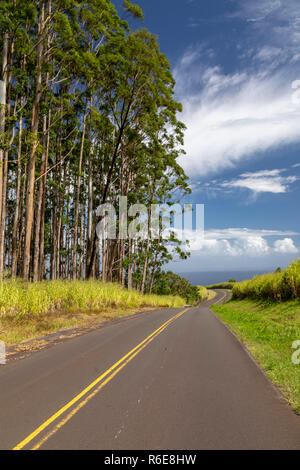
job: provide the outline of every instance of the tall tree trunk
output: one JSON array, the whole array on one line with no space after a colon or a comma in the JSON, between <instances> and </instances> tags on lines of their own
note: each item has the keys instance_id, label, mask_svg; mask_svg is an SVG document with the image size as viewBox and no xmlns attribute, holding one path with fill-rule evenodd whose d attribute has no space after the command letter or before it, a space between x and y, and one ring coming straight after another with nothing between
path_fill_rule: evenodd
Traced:
<instances>
[{"instance_id":1,"label":"tall tree trunk","mask_svg":"<svg viewBox=\"0 0 300 470\"><path fill-rule=\"evenodd\" d=\"M45 215L46 197L46 193L47 171L49 154L50 140L50 132L49 127L50 129L51 115L51 110L49 110L48 115L48 131L45 137L45 143L46 147L45 154L45 161L44 165L45 171L43 177L41 178L42 182L42 191L41 189L42 197L41 213L40 226L40 247L39 252L40 250L39 257L39 280L42 280L45 276L46 272L45 265Z\"/></svg>"},{"instance_id":2,"label":"tall tree trunk","mask_svg":"<svg viewBox=\"0 0 300 470\"><path fill-rule=\"evenodd\" d=\"M12 240L12 278L15 278L17 273L17 246L18 226L20 214L20 202L21 184L21 180L22 174L21 176L22 167L21 160L22 152L23 118L21 113L19 120L19 124L18 147L18 152L17 156L18 160L17 165L17 177L16 198L16 202L15 207L13 227ZM23 106L23 97L20 102Z\"/></svg>"},{"instance_id":3,"label":"tall tree trunk","mask_svg":"<svg viewBox=\"0 0 300 470\"><path fill-rule=\"evenodd\" d=\"M52 229L51 246L51 250L50 271L50 276L51 280L55 280L56 278L56 259L57 261L56 254L57 244L56 240L57 232L57 216L56 212L57 190L55 192L53 204L51 211L52 213Z\"/></svg>"},{"instance_id":4,"label":"tall tree trunk","mask_svg":"<svg viewBox=\"0 0 300 470\"><path fill-rule=\"evenodd\" d=\"M50 143L50 136L51 114L51 107L49 104L48 117L45 116L43 124L47 123L48 126L47 133L43 132L45 157L44 166L44 174L42 178L42 187L41 191L42 197L41 207L40 228L40 233L39 238L40 242L39 251L39 266L38 279L41 280L46 276L45 247L45 217L46 197L46 193L47 173L49 153ZM51 40L50 29L49 24L47 27L47 49L49 52ZM48 0L48 18L51 14L52 10L52 0ZM48 87L50 75L48 71L46 74L46 85ZM52 84L52 89L51 91L53 95L53 81Z\"/></svg>"},{"instance_id":5,"label":"tall tree trunk","mask_svg":"<svg viewBox=\"0 0 300 470\"><path fill-rule=\"evenodd\" d=\"M43 205L44 182L42 177L39 181L39 185L37 198L36 209L35 229L34 246L34 256L33 279L35 282L40 280L40 268L41 256L40 249L41 243L40 243L42 211ZM47 117L48 116L44 115L43 120L43 142L44 146L41 163L41 176L45 174L46 168L46 153L47 141L46 137L47 123Z\"/></svg>"},{"instance_id":6,"label":"tall tree trunk","mask_svg":"<svg viewBox=\"0 0 300 470\"><path fill-rule=\"evenodd\" d=\"M128 117L133 103L133 98L128 103L124 117L119 130L117 139L109 169L102 199L102 204L105 204L107 200L108 194L113 176L113 173L119 152L119 150L123 136L126 126ZM94 263L95 262L97 243L97 234L95 233L93 237L93 241L92 245L91 254L89 265L87 273L89 278L92 272ZM100 217L98 223L104 218Z\"/></svg>"},{"instance_id":7,"label":"tall tree trunk","mask_svg":"<svg viewBox=\"0 0 300 470\"><path fill-rule=\"evenodd\" d=\"M43 49L44 21L45 23L45 0L41 0L38 29L38 40L36 50L36 74L35 93L32 112L32 122L31 129L33 142L31 148L28 166L27 196L26 201L26 216L25 239L23 267L23 276L25 281L28 281L30 276L30 268L31 246L32 232L34 205L35 167L36 163L36 152L38 145L39 110L42 91L42 71Z\"/></svg>"},{"instance_id":8,"label":"tall tree trunk","mask_svg":"<svg viewBox=\"0 0 300 470\"><path fill-rule=\"evenodd\" d=\"M76 198L75 207L74 230L73 247L72 276L73 281L76 279L77 263L77 257L78 235L79 209L80 192L81 182L81 178L82 166L84 147L86 128L86 122L88 105L86 104L84 116L83 121L83 127L82 134L80 151L79 160L78 174L77 183Z\"/></svg>"},{"instance_id":9,"label":"tall tree trunk","mask_svg":"<svg viewBox=\"0 0 300 470\"><path fill-rule=\"evenodd\" d=\"M83 206L81 207L80 226L80 252L78 270L78 275L79 279L83 280L83 267L84 247L84 213Z\"/></svg>"},{"instance_id":10,"label":"tall tree trunk","mask_svg":"<svg viewBox=\"0 0 300 470\"><path fill-rule=\"evenodd\" d=\"M129 239L128 245L128 255L129 259L128 270L128 289L132 289L132 241L133 240Z\"/></svg>"},{"instance_id":11,"label":"tall tree trunk","mask_svg":"<svg viewBox=\"0 0 300 470\"><path fill-rule=\"evenodd\" d=\"M88 212L87 235L87 243L86 266L86 270L89 264L91 253L92 240L93 226L93 195L94 197L93 190L93 178L92 157L92 149L89 154L88 171ZM87 271L86 274L87 276Z\"/></svg>"},{"instance_id":12,"label":"tall tree trunk","mask_svg":"<svg viewBox=\"0 0 300 470\"><path fill-rule=\"evenodd\" d=\"M0 113L0 137L4 134L5 130L6 114L6 100L7 78L8 45L9 39L9 34L5 32L3 40L2 61L2 65L0 87L0 104L1 108ZM3 278L4 272L4 247L3 220L2 213L3 201L4 171L4 153L2 149L0 149L0 280L4 279Z\"/></svg>"},{"instance_id":13,"label":"tall tree trunk","mask_svg":"<svg viewBox=\"0 0 300 470\"><path fill-rule=\"evenodd\" d=\"M148 210L148 216L147 233L147 237L146 252L144 265L143 270L141 289L142 294L144 294L145 288L146 279L148 266L149 252L151 236L151 230L150 232L151 224L151 218L152 216L151 205L153 201L154 195L154 189L153 189Z\"/></svg>"},{"instance_id":14,"label":"tall tree trunk","mask_svg":"<svg viewBox=\"0 0 300 470\"><path fill-rule=\"evenodd\" d=\"M5 238L7 219L7 208L8 166L8 159L9 151L10 150L6 149L4 154L3 171L3 179L2 198L2 202L0 230L0 272L3 272L3 268L5 264L6 254L5 248L6 246L5 242L6 242ZM9 67L7 75L7 117L9 120L11 113L11 102L12 80L12 69L14 53L14 49L15 43L13 39L10 46L9 61ZM9 149L13 143L15 135L16 127L13 121L8 127L9 134L10 140L8 144ZM15 101L13 114L16 115L17 101L17 97Z\"/></svg>"},{"instance_id":15,"label":"tall tree trunk","mask_svg":"<svg viewBox=\"0 0 300 470\"><path fill-rule=\"evenodd\" d=\"M24 239L23 241L24 235L24 228L25 224L24 217L24 213L26 194L26 185L27 181L26 177L27 173L27 165L25 162L24 169L24 174L21 187L21 191L20 212L20 221L18 229L18 235L17 258L17 276L21 276L23 271L23 260L22 255L23 251Z\"/></svg>"},{"instance_id":16,"label":"tall tree trunk","mask_svg":"<svg viewBox=\"0 0 300 470\"><path fill-rule=\"evenodd\" d=\"M102 243L102 281L105 282L106 280L107 261L107 244L105 238L103 238Z\"/></svg>"},{"instance_id":17,"label":"tall tree trunk","mask_svg":"<svg viewBox=\"0 0 300 470\"><path fill-rule=\"evenodd\" d=\"M149 294L153 293L152 292L154 280L154 278L157 266L158 257L160 242L160 234L159 232L159 237L157 241L157 246L156 246L154 262L151 277L149 290Z\"/></svg>"}]
</instances>

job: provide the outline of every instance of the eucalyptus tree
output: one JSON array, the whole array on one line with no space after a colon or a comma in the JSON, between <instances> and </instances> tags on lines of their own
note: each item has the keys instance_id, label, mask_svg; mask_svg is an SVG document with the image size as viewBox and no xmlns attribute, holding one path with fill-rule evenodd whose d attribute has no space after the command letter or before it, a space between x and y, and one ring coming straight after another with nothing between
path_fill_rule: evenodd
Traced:
<instances>
[{"instance_id":1,"label":"eucalyptus tree","mask_svg":"<svg viewBox=\"0 0 300 470\"><path fill-rule=\"evenodd\" d=\"M169 241L161 234L157 240L151 239L149 225L145 226L146 238L136 240L126 240L120 236L115 240L98 240L96 236L96 207L107 202L117 205L120 196L127 196L129 204L146 204L151 219L151 204L176 200L175 193L188 191L187 179L177 160L182 153L184 125L177 119L182 107L174 98L174 81L167 58L160 51L156 37L144 29L130 30L127 18L143 18L141 9L127 0L123 3L126 18L121 18L110 0L9 0L0 2L0 78L3 84L0 89L1 104L0 111L0 279L7 268L12 277L21 276L27 281L58 278L81 279L92 276L118 281L129 287L135 286L144 292L151 290L155 279L162 267L170 258ZM173 239L174 246L181 246Z\"/></svg>"},{"instance_id":2,"label":"eucalyptus tree","mask_svg":"<svg viewBox=\"0 0 300 470\"><path fill-rule=\"evenodd\" d=\"M149 138L149 134L153 135L153 126L159 126L164 140L169 141L169 145L174 147L178 142L182 144L182 132L183 126L176 120L176 113L180 111L181 107L174 99L174 89L175 83L170 70L170 66L165 56L161 53L155 36L145 30L138 30L130 33L123 42L109 43L110 51L113 47L114 52L119 54L119 59L104 77L104 86L109 116L115 128L114 143L113 151L109 162L107 176L101 201L104 205L107 201L115 169L120 163L122 144L126 136L136 141L137 146L142 144ZM92 274L96 254L97 240L95 235L93 239L90 259L87 273L88 277ZM168 165L175 164L170 154L166 162L156 161L158 168L167 169ZM110 60L109 53L106 57Z\"/></svg>"}]
</instances>

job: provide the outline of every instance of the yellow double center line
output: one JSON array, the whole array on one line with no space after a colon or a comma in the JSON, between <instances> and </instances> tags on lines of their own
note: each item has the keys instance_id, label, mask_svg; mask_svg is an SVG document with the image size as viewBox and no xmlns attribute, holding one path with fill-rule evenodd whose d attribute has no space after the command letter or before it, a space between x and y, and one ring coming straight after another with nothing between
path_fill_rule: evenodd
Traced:
<instances>
[{"instance_id":1,"label":"yellow double center line","mask_svg":"<svg viewBox=\"0 0 300 470\"><path fill-rule=\"evenodd\" d=\"M58 422L56 424L53 428L32 447L32 450L37 450L53 435L63 426L92 398L108 383L135 357L159 335L166 329L169 324L184 314L190 308L187 308L169 319L134 348L130 351L83 390L64 406L43 423L22 441L13 448L13 450L21 450L36 438L55 421L74 405L77 404L67 415Z\"/></svg>"},{"instance_id":2,"label":"yellow double center line","mask_svg":"<svg viewBox=\"0 0 300 470\"><path fill-rule=\"evenodd\" d=\"M227 294L227 292L225 292L225 294L221 297L223 298L221 298L215 302L214 301L214 305L218 305L219 304L226 298Z\"/></svg>"}]
</instances>

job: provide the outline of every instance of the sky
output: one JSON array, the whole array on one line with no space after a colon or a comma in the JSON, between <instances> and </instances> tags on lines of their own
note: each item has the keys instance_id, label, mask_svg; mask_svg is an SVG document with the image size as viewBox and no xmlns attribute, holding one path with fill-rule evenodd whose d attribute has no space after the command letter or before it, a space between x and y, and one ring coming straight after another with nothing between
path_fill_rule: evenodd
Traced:
<instances>
[{"instance_id":1,"label":"sky","mask_svg":"<svg viewBox=\"0 0 300 470\"><path fill-rule=\"evenodd\" d=\"M169 59L176 82L176 97L183 105L183 111L179 118L186 124L185 145L186 154L180 162L190 179L192 194L187 201L205 205L205 238L201 238L197 232L190 233L190 248L192 255L187 261L172 263L169 267L178 272L220 270L269 270L285 266L300 255L300 223L299 212L300 190L300 5L298 0L137 0L145 15L144 26L157 35L161 49Z\"/></svg>"}]
</instances>

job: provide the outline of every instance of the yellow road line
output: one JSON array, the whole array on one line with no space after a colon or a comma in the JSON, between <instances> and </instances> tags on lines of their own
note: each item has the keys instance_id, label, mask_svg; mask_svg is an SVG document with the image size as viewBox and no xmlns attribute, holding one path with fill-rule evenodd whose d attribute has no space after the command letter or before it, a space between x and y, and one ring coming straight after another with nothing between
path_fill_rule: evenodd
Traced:
<instances>
[{"instance_id":1,"label":"yellow road line","mask_svg":"<svg viewBox=\"0 0 300 470\"><path fill-rule=\"evenodd\" d=\"M21 450L66 411L75 404L100 382L108 376L109 376L95 391L82 402L83 406L107 383L129 362L157 336L162 333L167 326L186 312L190 308L187 308L169 319L134 348L130 351L83 390L64 406L54 414L28 436L13 448L13 450ZM46 436L46 440L64 424L64 420L54 428L54 432ZM76 406L74 414L70 413L66 418L66 423L81 407ZM119 366L124 362L124 363L120 368ZM41 445L44 441L42 440Z\"/></svg>"},{"instance_id":2,"label":"yellow road line","mask_svg":"<svg viewBox=\"0 0 300 470\"><path fill-rule=\"evenodd\" d=\"M222 297L222 298L218 300L218 301L213 304L216 305L217 305L222 302L225 297L226 297L227 293L227 291Z\"/></svg>"},{"instance_id":3,"label":"yellow road line","mask_svg":"<svg viewBox=\"0 0 300 470\"><path fill-rule=\"evenodd\" d=\"M132 355L116 370L103 382L92 392L83 400L64 418L60 422L56 424L53 430L52 430L34 446L31 450L37 450L52 436L72 418L80 409L84 406L108 383L112 380L115 375L120 371L142 350L160 334L168 325L159 332L154 336L138 350Z\"/></svg>"}]
</instances>

